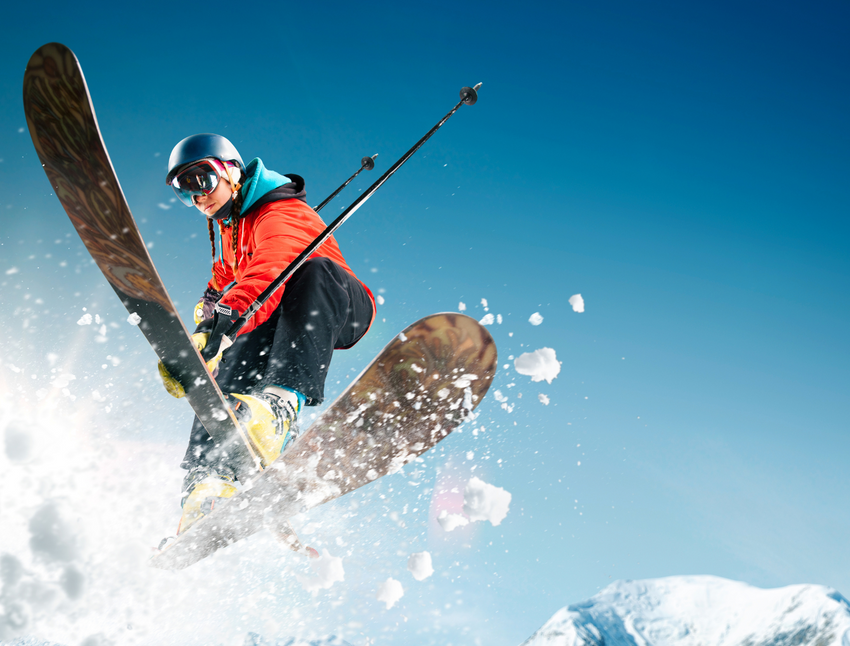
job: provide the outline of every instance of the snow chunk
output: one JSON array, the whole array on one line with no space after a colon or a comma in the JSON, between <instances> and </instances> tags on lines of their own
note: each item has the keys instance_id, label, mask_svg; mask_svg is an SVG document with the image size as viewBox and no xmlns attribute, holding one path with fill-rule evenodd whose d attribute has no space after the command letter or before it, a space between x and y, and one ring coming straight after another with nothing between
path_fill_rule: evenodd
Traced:
<instances>
[{"instance_id":1,"label":"snow chunk","mask_svg":"<svg viewBox=\"0 0 850 646\"><path fill-rule=\"evenodd\" d=\"M19 272L20 270L16 267L11 267L10 269L6 270L5 275L13 275Z\"/></svg>"},{"instance_id":2,"label":"snow chunk","mask_svg":"<svg viewBox=\"0 0 850 646\"><path fill-rule=\"evenodd\" d=\"M463 302L459 302L458 309L458 311L462 312L466 310L466 304Z\"/></svg>"},{"instance_id":3,"label":"snow chunk","mask_svg":"<svg viewBox=\"0 0 850 646\"><path fill-rule=\"evenodd\" d=\"M584 301L580 293L575 295L571 296L569 300L569 304L571 305L574 312L581 313L585 311L584 306Z\"/></svg>"},{"instance_id":4,"label":"snow chunk","mask_svg":"<svg viewBox=\"0 0 850 646\"><path fill-rule=\"evenodd\" d=\"M546 395L541 393L538 396L539 401L544 405L549 405L550 401L549 397Z\"/></svg>"},{"instance_id":5,"label":"snow chunk","mask_svg":"<svg viewBox=\"0 0 850 646\"><path fill-rule=\"evenodd\" d=\"M489 313L480 319L479 323L482 325L491 325L494 323L495 319L494 315L491 313Z\"/></svg>"},{"instance_id":6,"label":"snow chunk","mask_svg":"<svg viewBox=\"0 0 850 646\"><path fill-rule=\"evenodd\" d=\"M477 477L473 477L468 481L464 490L464 502L463 511L472 521L487 520L494 526L498 526L507 515L512 495L504 489L484 482Z\"/></svg>"},{"instance_id":7,"label":"snow chunk","mask_svg":"<svg viewBox=\"0 0 850 646\"><path fill-rule=\"evenodd\" d=\"M385 300L383 296L379 294L376 297L376 301L378 305L383 305L385 302Z\"/></svg>"},{"instance_id":8,"label":"snow chunk","mask_svg":"<svg viewBox=\"0 0 850 646\"><path fill-rule=\"evenodd\" d=\"M481 305L487 312L488 307L488 303L487 299L483 298L481 300Z\"/></svg>"},{"instance_id":9,"label":"snow chunk","mask_svg":"<svg viewBox=\"0 0 850 646\"><path fill-rule=\"evenodd\" d=\"M452 531L458 527L464 526L468 524L469 520L462 515L453 513L449 514L445 509L440 512L437 519L444 531Z\"/></svg>"},{"instance_id":10,"label":"snow chunk","mask_svg":"<svg viewBox=\"0 0 850 646\"><path fill-rule=\"evenodd\" d=\"M84 325L90 325L92 322L93 318L91 314L90 313L86 313L77 321L77 325L83 326Z\"/></svg>"},{"instance_id":11,"label":"snow chunk","mask_svg":"<svg viewBox=\"0 0 850 646\"><path fill-rule=\"evenodd\" d=\"M333 557L326 548L319 558L311 559L310 566L314 574L310 576L300 574L296 575L304 590L316 594L318 590L330 588L334 583L344 581L344 571L342 563L342 557Z\"/></svg>"},{"instance_id":12,"label":"snow chunk","mask_svg":"<svg viewBox=\"0 0 850 646\"><path fill-rule=\"evenodd\" d=\"M128 316L127 321L130 325L137 326L141 321L141 316L134 312Z\"/></svg>"},{"instance_id":13,"label":"snow chunk","mask_svg":"<svg viewBox=\"0 0 850 646\"><path fill-rule=\"evenodd\" d=\"M543 316L539 312L535 312L530 316L529 321L533 326L539 326L543 321Z\"/></svg>"},{"instance_id":14,"label":"snow chunk","mask_svg":"<svg viewBox=\"0 0 850 646\"><path fill-rule=\"evenodd\" d=\"M59 374L51 383L52 386L59 389L66 388L71 381L76 379L75 375L71 374Z\"/></svg>"},{"instance_id":15,"label":"snow chunk","mask_svg":"<svg viewBox=\"0 0 850 646\"><path fill-rule=\"evenodd\" d=\"M384 582L379 585L376 597L378 601L386 603L386 609L392 608L399 599L403 596L404 592L403 588L400 582L390 577Z\"/></svg>"},{"instance_id":16,"label":"snow chunk","mask_svg":"<svg viewBox=\"0 0 850 646\"><path fill-rule=\"evenodd\" d=\"M478 379L477 375L469 373L466 373L457 379L452 385L458 388L466 388L470 386L472 381Z\"/></svg>"},{"instance_id":17,"label":"snow chunk","mask_svg":"<svg viewBox=\"0 0 850 646\"><path fill-rule=\"evenodd\" d=\"M408 560L407 567L414 578L418 581L422 581L431 576L434 572L431 555L427 550L422 552L415 553L410 556Z\"/></svg>"},{"instance_id":18,"label":"snow chunk","mask_svg":"<svg viewBox=\"0 0 850 646\"><path fill-rule=\"evenodd\" d=\"M530 376L535 383L544 380L551 384L552 380L559 374L561 365L557 360L555 350L551 348L544 347L531 353L525 353L518 357L514 362L515 368L518 373L523 375Z\"/></svg>"}]
</instances>

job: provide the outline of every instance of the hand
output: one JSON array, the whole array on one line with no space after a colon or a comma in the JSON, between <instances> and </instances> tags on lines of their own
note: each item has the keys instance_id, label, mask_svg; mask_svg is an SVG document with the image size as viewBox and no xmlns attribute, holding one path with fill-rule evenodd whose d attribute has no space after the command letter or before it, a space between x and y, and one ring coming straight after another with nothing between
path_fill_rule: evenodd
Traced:
<instances>
[{"instance_id":1,"label":"hand","mask_svg":"<svg viewBox=\"0 0 850 646\"><path fill-rule=\"evenodd\" d=\"M194 311L194 321L197 325L213 316L214 309L217 302L222 297L222 293L208 286L203 296L198 303Z\"/></svg>"},{"instance_id":2,"label":"hand","mask_svg":"<svg viewBox=\"0 0 850 646\"><path fill-rule=\"evenodd\" d=\"M158 364L158 370L164 385L168 393L174 397L179 399L185 396L185 388L171 375L161 360ZM210 336L210 332L200 332L192 335L192 340L198 350L203 351L207 346ZM224 347L215 356L206 362L207 368L214 377L221 359ZM220 343L220 347L226 344Z\"/></svg>"}]
</instances>

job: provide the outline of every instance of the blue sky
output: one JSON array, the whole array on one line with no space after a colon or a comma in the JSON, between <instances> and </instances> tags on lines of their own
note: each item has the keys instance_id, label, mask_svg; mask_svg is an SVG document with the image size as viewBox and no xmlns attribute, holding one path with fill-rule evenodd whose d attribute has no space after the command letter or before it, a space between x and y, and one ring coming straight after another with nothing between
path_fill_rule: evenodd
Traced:
<instances>
[{"instance_id":1,"label":"blue sky","mask_svg":"<svg viewBox=\"0 0 850 646\"><path fill-rule=\"evenodd\" d=\"M260 156L269 168L306 177L309 203L316 204L357 168L361 156L379 153L377 170L363 174L323 213L329 221L456 103L459 87L483 81L479 104L462 110L336 234L350 265L385 301L374 329L356 349L337 355L329 385L340 389L398 330L419 317L466 303L470 315L483 317L482 297L505 321L492 327L503 365L523 352L551 346L564 364L555 382L541 385L504 368L494 382L517 406L509 415L492 399L481 408L485 434L452 436L425 463L426 486L476 463L484 479L513 493L511 512L500 527L478 526L466 542L424 533L380 522L365 529L344 583L312 599L296 585L288 592L314 621L298 629L342 633L353 643L520 643L560 607L587 598L614 579L709 573L763 586L819 582L850 595L848 492L848 244L850 115L846 3L755 3L436 3L408 6L386 3L258 4L243 12L229 3L85 6L51 3L6 9L7 32L0 46L0 183L3 187L0 272L0 298L7 313L6 411L33 388L7 369L10 359L38 374L47 350L96 382L104 355L124 357L110 372L115 388L131 393L141 374L145 409L98 420L131 439L180 444L189 420L185 403L166 401L149 372L154 356L138 334L99 344L75 323L85 307L121 323L121 307L91 264L40 169L21 110L21 83L26 60L38 46L56 39L73 48L83 66L109 153L155 262L187 321L208 277L209 249L204 222L172 199L164 182L165 160L175 142L198 131L228 136L247 159ZM401 605L387 612L363 591L375 588L368 572L400 578L406 550L430 549L438 574L423 585L407 578ZM415 500L388 482L361 494L365 507L381 504L396 512ZM581 292L587 312L573 313L566 299ZM527 323L533 311L545 317L539 328ZM466 600L445 609L445 597Z\"/></svg>"}]
</instances>

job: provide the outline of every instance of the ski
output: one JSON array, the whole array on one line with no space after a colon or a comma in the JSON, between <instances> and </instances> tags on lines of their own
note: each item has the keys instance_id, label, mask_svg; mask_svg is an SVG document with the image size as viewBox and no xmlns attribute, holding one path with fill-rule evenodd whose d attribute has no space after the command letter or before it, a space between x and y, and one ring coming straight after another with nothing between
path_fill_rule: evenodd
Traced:
<instances>
[{"instance_id":1,"label":"ski","mask_svg":"<svg viewBox=\"0 0 850 646\"><path fill-rule=\"evenodd\" d=\"M171 570L182 569L265 528L287 547L312 556L316 552L302 546L287 520L292 517L400 470L405 465L437 444L470 417L489 389L497 367L496 345L486 328L465 314L443 313L424 317L399 333L332 404L282 456L233 498L219 501L211 513L194 523L187 531L168 542L149 561L153 567Z\"/></svg>"},{"instance_id":2,"label":"ski","mask_svg":"<svg viewBox=\"0 0 850 646\"><path fill-rule=\"evenodd\" d=\"M35 148L52 187L84 244L128 312L169 372L185 387L186 398L223 455L227 455L243 482L262 470L257 453L226 403L219 388L210 375L158 274L127 203L102 138L81 66L72 51L60 43L50 43L37 50L29 60L24 77L23 96L26 119Z\"/></svg>"}]
</instances>

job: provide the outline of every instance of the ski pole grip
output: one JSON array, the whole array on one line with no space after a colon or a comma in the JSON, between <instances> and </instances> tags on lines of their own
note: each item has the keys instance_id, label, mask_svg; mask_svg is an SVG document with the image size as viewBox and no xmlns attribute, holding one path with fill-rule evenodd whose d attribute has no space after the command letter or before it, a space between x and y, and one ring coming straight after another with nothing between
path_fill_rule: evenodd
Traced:
<instances>
[{"instance_id":1,"label":"ski pole grip","mask_svg":"<svg viewBox=\"0 0 850 646\"><path fill-rule=\"evenodd\" d=\"M226 332L224 336L228 338L231 342L235 341L236 337L240 331L260 308L263 303L255 302L251 304L244 314L237 318Z\"/></svg>"}]
</instances>

